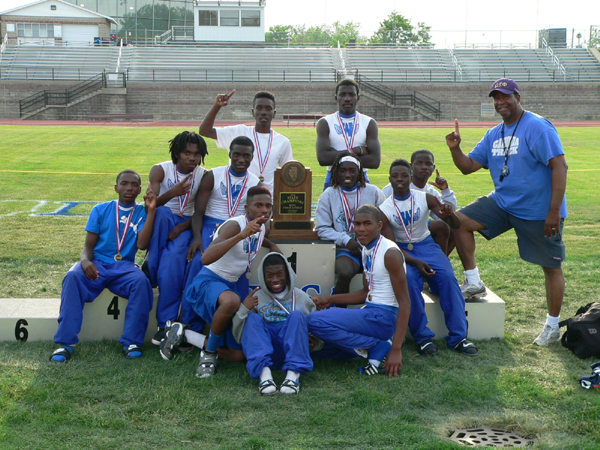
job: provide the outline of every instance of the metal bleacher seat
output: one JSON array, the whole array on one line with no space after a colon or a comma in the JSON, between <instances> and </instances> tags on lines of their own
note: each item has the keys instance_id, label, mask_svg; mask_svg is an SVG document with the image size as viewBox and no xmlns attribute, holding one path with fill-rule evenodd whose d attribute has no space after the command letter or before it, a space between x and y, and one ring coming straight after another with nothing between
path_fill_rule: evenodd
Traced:
<instances>
[{"instance_id":1,"label":"metal bleacher seat","mask_svg":"<svg viewBox=\"0 0 600 450\"><path fill-rule=\"evenodd\" d=\"M1 67L3 79L45 79L68 80L85 80L101 72L115 67L118 54L118 47L65 47L43 46L26 46L8 46L3 57Z\"/></svg>"},{"instance_id":2,"label":"metal bleacher seat","mask_svg":"<svg viewBox=\"0 0 600 450\"><path fill-rule=\"evenodd\" d=\"M453 71L452 62L447 52L428 48L380 48L363 47L359 48L347 48L345 53L346 57L346 69L356 71L367 77L380 82L426 82L433 81L444 82L453 80Z\"/></svg>"},{"instance_id":3,"label":"metal bleacher seat","mask_svg":"<svg viewBox=\"0 0 600 450\"><path fill-rule=\"evenodd\" d=\"M171 46L159 48L133 48L129 70L129 79L134 81L155 80L210 81L333 81L336 67L336 50L327 48L275 48L253 47L238 48L230 47L225 48L207 47L180 47Z\"/></svg>"}]
</instances>

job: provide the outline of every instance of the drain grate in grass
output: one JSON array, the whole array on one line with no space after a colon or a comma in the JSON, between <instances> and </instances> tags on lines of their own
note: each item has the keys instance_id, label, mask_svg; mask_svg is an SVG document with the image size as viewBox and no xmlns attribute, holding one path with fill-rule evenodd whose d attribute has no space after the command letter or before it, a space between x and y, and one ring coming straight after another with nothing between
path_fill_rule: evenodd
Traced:
<instances>
[{"instance_id":1,"label":"drain grate in grass","mask_svg":"<svg viewBox=\"0 0 600 450\"><path fill-rule=\"evenodd\" d=\"M452 432L450 436L450 440L474 447L485 447L483 446L497 447L516 448L525 447L533 444L533 440L524 438L512 432L491 428L471 428L467 429L458 429Z\"/></svg>"}]
</instances>

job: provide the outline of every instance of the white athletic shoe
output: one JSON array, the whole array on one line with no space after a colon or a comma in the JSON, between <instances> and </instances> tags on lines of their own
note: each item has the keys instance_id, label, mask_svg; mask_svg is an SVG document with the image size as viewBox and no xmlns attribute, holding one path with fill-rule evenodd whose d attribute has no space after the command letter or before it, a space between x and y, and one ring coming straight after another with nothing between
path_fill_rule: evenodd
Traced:
<instances>
[{"instance_id":1,"label":"white athletic shoe","mask_svg":"<svg viewBox=\"0 0 600 450\"><path fill-rule=\"evenodd\" d=\"M465 284L461 285L461 289L463 296L465 300L484 297L487 295L485 284L481 281L477 284L469 284L466 279L464 283Z\"/></svg>"},{"instance_id":2,"label":"white athletic shoe","mask_svg":"<svg viewBox=\"0 0 600 450\"><path fill-rule=\"evenodd\" d=\"M533 342L539 346L548 346L554 343L560 339L560 327L553 328L546 324L545 324L542 331Z\"/></svg>"}]
</instances>

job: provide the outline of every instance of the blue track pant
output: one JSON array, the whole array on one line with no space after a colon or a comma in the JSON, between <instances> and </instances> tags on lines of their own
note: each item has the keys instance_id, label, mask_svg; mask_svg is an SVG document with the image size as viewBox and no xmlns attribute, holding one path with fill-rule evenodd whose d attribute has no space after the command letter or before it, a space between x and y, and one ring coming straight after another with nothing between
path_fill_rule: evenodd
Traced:
<instances>
[{"instance_id":1,"label":"blue track pant","mask_svg":"<svg viewBox=\"0 0 600 450\"><path fill-rule=\"evenodd\" d=\"M454 347L463 339L467 337L467 323L465 311L465 301L451 264L448 258L430 236L423 241L415 244L413 250L407 250L407 244L397 243L400 247L408 252L417 259L427 262L432 269L436 271L435 275L427 280L433 292L439 293L440 303L449 333L445 338L449 347ZM408 288L411 301L411 312L409 322L409 327L412 337L420 344L432 339L435 335L427 326L428 321L425 311L425 303L422 295L423 279L418 270L413 266L406 264L407 272Z\"/></svg>"},{"instance_id":2,"label":"blue track pant","mask_svg":"<svg viewBox=\"0 0 600 450\"><path fill-rule=\"evenodd\" d=\"M131 344L142 345L148 325L149 315L153 301L153 294L151 285L145 274L134 263L127 261L121 261L108 264L97 260L93 260L98 269L99 278L95 280L88 279L83 270L80 262L75 264L69 271L62 282L61 303L58 321L59 326L54 341L58 344L74 345L79 342L78 335L82 327L83 311L86 302L92 302L106 288L116 295L128 299L128 303L126 308L123 334L119 341L126 346Z\"/></svg>"},{"instance_id":3,"label":"blue track pant","mask_svg":"<svg viewBox=\"0 0 600 450\"><path fill-rule=\"evenodd\" d=\"M302 311L293 311L286 321L277 323L267 323L259 314L250 313L245 322L241 340L242 348L247 359L247 368L251 378L259 378L261 372L264 367L268 367L285 371L290 370L299 373L310 372L313 368L313 362L310 356L307 318Z\"/></svg>"}]
</instances>

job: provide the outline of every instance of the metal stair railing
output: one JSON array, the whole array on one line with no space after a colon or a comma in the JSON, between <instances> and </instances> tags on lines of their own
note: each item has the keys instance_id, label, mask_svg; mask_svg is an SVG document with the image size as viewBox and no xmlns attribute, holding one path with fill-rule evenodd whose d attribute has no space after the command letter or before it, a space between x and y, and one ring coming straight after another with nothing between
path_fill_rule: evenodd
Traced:
<instances>
[{"instance_id":1,"label":"metal stair railing","mask_svg":"<svg viewBox=\"0 0 600 450\"><path fill-rule=\"evenodd\" d=\"M65 90L46 90L39 92L20 101L20 117L43 108L49 105L54 105L65 106L78 100L83 97L107 87L107 74L103 72ZM111 87L126 87L125 73L118 73L116 83L111 80Z\"/></svg>"},{"instance_id":2,"label":"metal stair railing","mask_svg":"<svg viewBox=\"0 0 600 450\"><path fill-rule=\"evenodd\" d=\"M359 84L360 89L378 96L386 101L393 107L398 106L398 102L410 102L411 107L424 114L433 115L435 120L439 120L441 115L441 106L440 102L424 94L414 91L413 94L396 94L395 90L391 90L384 85L376 82L356 72L355 78Z\"/></svg>"}]
</instances>

